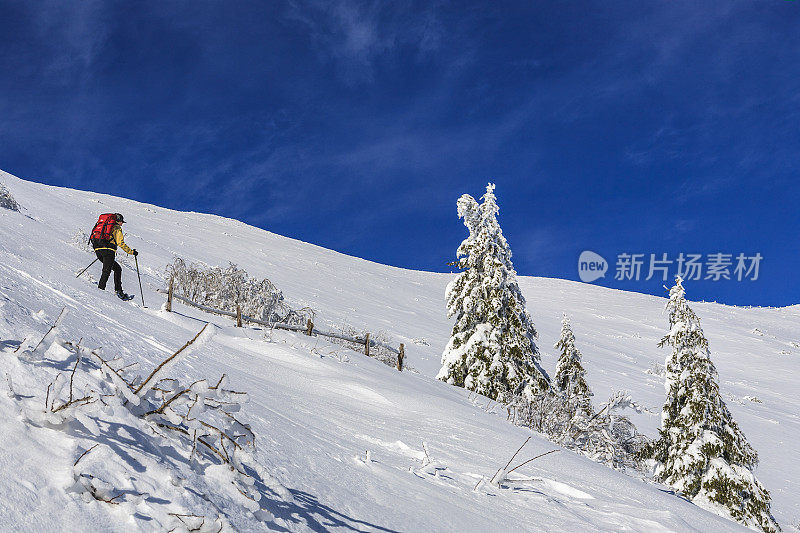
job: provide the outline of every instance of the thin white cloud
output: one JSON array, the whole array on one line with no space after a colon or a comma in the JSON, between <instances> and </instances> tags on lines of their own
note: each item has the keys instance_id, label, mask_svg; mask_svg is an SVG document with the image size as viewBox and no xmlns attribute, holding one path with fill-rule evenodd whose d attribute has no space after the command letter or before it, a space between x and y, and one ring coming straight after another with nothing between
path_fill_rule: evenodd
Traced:
<instances>
[{"instance_id":1,"label":"thin white cloud","mask_svg":"<svg viewBox=\"0 0 800 533\"><path fill-rule=\"evenodd\" d=\"M30 5L30 12L37 30L37 38L45 54L45 74L52 80L90 77L97 56L106 42L108 35L106 15L107 4L100 0L88 0L77 2L65 2L57 0L47 0Z\"/></svg>"},{"instance_id":2,"label":"thin white cloud","mask_svg":"<svg viewBox=\"0 0 800 533\"><path fill-rule=\"evenodd\" d=\"M379 1L363 2L352 0L294 0L289 3L286 18L290 21L302 25L322 60L334 62L341 80L350 85L373 81L376 64L381 58L404 46L414 48L420 58L436 51L441 43L442 27L436 13L436 3L425 4L421 7L403 2L388 3Z\"/></svg>"}]
</instances>

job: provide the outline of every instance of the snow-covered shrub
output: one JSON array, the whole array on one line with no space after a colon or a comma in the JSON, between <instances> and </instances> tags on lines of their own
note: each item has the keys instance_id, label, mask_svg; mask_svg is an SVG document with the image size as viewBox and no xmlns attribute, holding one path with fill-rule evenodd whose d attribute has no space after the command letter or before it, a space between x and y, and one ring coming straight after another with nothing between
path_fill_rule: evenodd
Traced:
<instances>
[{"instance_id":1,"label":"snow-covered shrub","mask_svg":"<svg viewBox=\"0 0 800 533\"><path fill-rule=\"evenodd\" d=\"M21 361L49 368L64 368L41 394L13 394L23 405L23 413L27 421L37 426L66 431L74 438L79 438L83 449L74 461L73 484L67 489L81 495L85 501L113 505L132 516L137 515L153 530L232 531L241 530L235 522L248 514L263 522L273 519L263 495L291 502L293 495L255 459L255 435L238 414L248 395L231 388L226 374L214 381L177 379L165 376L184 357L211 337L213 326L207 325L191 340L147 374L140 374L136 364L127 364L120 358L105 358L99 350L90 350L77 344L59 341L57 335L60 319L36 346L29 345L18 354ZM194 503L185 513L176 507L178 501Z\"/></svg>"},{"instance_id":2,"label":"snow-covered shrub","mask_svg":"<svg viewBox=\"0 0 800 533\"><path fill-rule=\"evenodd\" d=\"M594 460L619 469L636 468L640 465L636 455L648 440L639 433L630 419L618 412L629 408L641 413L641 407L634 403L626 392L616 391L598 411L590 416L586 416L580 412L571 420L567 430L560 437L558 442L568 448L576 450Z\"/></svg>"},{"instance_id":3,"label":"snow-covered shrub","mask_svg":"<svg viewBox=\"0 0 800 533\"><path fill-rule=\"evenodd\" d=\"M666 374L665 386L667 397L663 410L660 437L642 451L642 455L656 460L655 479L672 486L696 503L748 526L771 532L781 530L770 511L770 494L755 477L752 471L758 463L758 453L748 442L729 411L720 393L716 368L710 358L710 350L698 318L686 301L682 278L677 276L667 304L670 330L658 345L672 348L665 362Z\"/></svg>"},{"instance_id":4,"label":"snow-covered shrub","mask_svg":"<svg viewBox=\"0 0 800 533\"><path fill-rule=\"evenodd\" d=\"M78 228L68 243L80 249L89 252L95 251L89 241L90 236L85 230Z\"/></svg>"},{"instance_id":5,"label":"snow-covered shrub","mask_svg":"<svg viewBox=\"0 0 800 533\"><path fill-rule=\"evenodd\" d=\"M284 300L282 293L270 280L265 278L260 280L250 277L246 271L231 263L226 268L214 267L206 267L196 264L188 265L179 257L166 267L166 277L174 279L174 292L199 304L227 311L235 311L237 305L241 306L242 314L261 321L286 323L296 325L305 325L307 320L314 317L313 309L305 308L297 310L290 308Z\"/></svg>"},{"instance_id":6,"label":"snow-covered shrub","mask_svg":"<svg viewBox=\"0 0 800 533\"><path fill-rule=\"evenodd\" d=\"M634 425L629 419L617 412L627 408L640 409L625 392L616 392L596 413L578 408L581 398L571 397L556 391L547 391L534 396L518 395L507 407L510 420L519 425L525 426L542 433L551 441L597 461L617 469L638 468L637 452L646 444L646 438L638 433Z\"/></svg>"},{"instance_id":7,"label":"snow-covered shrub","mask_svg":"<svg viewBox=\"0 0 800 533\"><path fill-rule=\"evenodd\" d=\"M666 374L666 370L663 364L657 362L653 362L649 368L644 372L647 374L656 376L664 378Z\"/></svg>"},{"instance_id":8,"label":"snow-covered shrub","mask_svg":"<svg viewBox=\"0 0 800 533\"><path fill-rule=\"evenodd\" d=\"M17 202L13 197L7 187L2 183L0 183L0 207L10 210L15 211L20 211L20 206Z\"/></svg>"},{"instance_id":9,"label":"snow-covered shrub","mask_svg":"<svg viewBox=\"0 0 800 533\"><path fill-rule=\"evenodd\" d=\"M494 184L489 184L480 204L470 195L462 195L457 202L458 217L462 218L469 234L458 248L456 265L463 270L446 288L448 317L456 317L450 339L442 355L442 367L436 378L448 383L474 391L504 403L521 387L529 389L530 395L549 389L549 378L539 364L539 352L534 340L537 334L516 279L516 274L511 261L511 251L497 220L499 210L494 193Z\"/></svg>"}]
</instances>

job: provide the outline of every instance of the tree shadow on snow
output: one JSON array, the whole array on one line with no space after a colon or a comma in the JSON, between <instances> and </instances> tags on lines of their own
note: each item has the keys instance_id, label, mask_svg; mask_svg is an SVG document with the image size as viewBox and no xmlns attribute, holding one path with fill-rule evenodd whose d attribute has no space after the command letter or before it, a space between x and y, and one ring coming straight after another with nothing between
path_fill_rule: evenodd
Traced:
<instances>
[{"instance_id":1,"label":"tree shadow on snow","mask_svg":"<svg viewBox=\"0 0 800 533\"><path fill-rule=\"evenodd\" d=\"M150 437L137 428L129 425L122 424L94 416L87 416L95 421L99 429L98 433L91 432L78 422L71 422L64 431L71 436L86 439L107 446L135 472L142 473L147 470L146 466L127 452L126 447L136 450L146 456L154 458L172 456L176 455L183 462L187 462L184 458L176 454L169 454L169 448L159 447L152 444Z\"/></svg>"},{"instance_id":2,"label":"tree shadow on snow","mask_svg":"<svg viewBox=\"0 0 800 533\"><path fill-rule=\"evenodd\" d=\"M185 318L193 320L199 323L200 324L205 324L209 322L198 318L187 315L177 311L172 310L172 314Z\"/></svg>"},{"instance_id":3,"label":"tree shadow on snow","mask_svg":"<svg viewBox=\"0 0 800 533\"><path fill-rule=\"evenodd\" d=\"M341 529L360 532L371 531L376 531L388 533L398 533L400 531L378 525L349 516L319 502L316 497L304 491L293 489L289 489L293 496L295 502L276 501L272 502L274 506L270 510L275 516L289 522L297 523L302 520L312 530L318 532L325 532L335 529ZM274 524L270 524L271 528L276 529Z\"/></svg>"},{"instance_id":4,"label":"tree shadow on snow","mask_svg":"<svg viewBox=\"0 0 800 533\"><path fill-rule=\"evenodd\" d=\"M189 457L180 453L177 448L182 440L185 445L187 439L175 434L162 443L137 425L111 420L99 413L86 414L87 418L92 420L98 427L87 427L78 420L72 420L61 429L71 436L103 444L125 463L132 473L140 474L146 472L148 467L130 453L137 452L159 463L165 462L180 472L184 468L195 469ZM399 533L399 531L350 516L320 502L316 496L302 490L288 489L294 501L287 501L269 486L269 480L265 480L245 465L246 473L253 478L255 487L261 495L259 503L262 510L268 511L288 524L300 524L316 532L325 532L335 529L357 532ZM64 372L71 372L75 364L75 355L62 359L43 358L35 364ZM267 528L274 531L290 531L286 528L271 521L263 524ZM187 485L184 490L195 493L203 500L212 501L202 491ZM171 501L149 495L147 503L165 505ZM3 341L2 348L20 346L19 341ZM151 517L137 511L136 518L143 521L150 521ZM116 490L121 494L135 495L134 491ZM92 367L97 367L92 360Z\"/></svg>"},{"instance_id":5,"label":"tree shadow on snow","mask_svg":"<svg viewBox=\"0 0 800 533\"><path fill-rule=\"evenodd\" d=\"M0 343L0 351L5 352L7 351L12 352L18 349L23 341L9 340L2 340Z\"/></svg>"},{"instance_id":6,"label":"tree shadow on snow","mask_svg":"<svg viewBox=\"0 0 800 533\"><path fill-rule=\"evenodd\" d=\"M665 489L657 487L659 491L674 496L683 500L690 503L693 503L692 500L688 499L684 494L676 491L677 490L671 489Z\"/></svg>"}]
</instances>

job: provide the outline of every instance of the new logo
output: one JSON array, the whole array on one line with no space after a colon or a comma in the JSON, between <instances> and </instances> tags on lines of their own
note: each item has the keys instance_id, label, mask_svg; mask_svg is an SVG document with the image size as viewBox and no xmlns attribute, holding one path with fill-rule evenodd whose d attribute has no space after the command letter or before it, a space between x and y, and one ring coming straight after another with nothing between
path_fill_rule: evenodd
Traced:
<instances>
[{"instance_id":1,"label":"new logo","mask_svg":"<svg viewBox=\"0 0 800 533\"><path fill-rule=\"evenodd\" d=\"M578 266L579 277L581 281L589 283L594 281L604 276L608 269L608 263L603 257L596 253L588 250L582 252L579 257Z\"/></svg>"}]
</instances>

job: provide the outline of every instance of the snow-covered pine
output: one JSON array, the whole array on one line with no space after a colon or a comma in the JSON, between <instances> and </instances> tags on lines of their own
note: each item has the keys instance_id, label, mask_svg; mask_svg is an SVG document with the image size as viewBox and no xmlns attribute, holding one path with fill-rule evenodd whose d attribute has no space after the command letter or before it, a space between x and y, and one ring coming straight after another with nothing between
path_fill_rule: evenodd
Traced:
<instances>
[{"instance_id":1,"label":"snow-covered pine","mask_svg":"<svg viewBox=\"0 0 800 533\"><path fill-rule=\"evenodd\" d=\"M585 416L591 417L593 413L591 402L592 393L585 379L585 371L581 362L581 355L575 345L575 339L569 319L566 314L563 316L560 340L554 346L559 352L554 382L556 389L562 393L566 399L573 416L579 411Z\"/></svg>"},{"instance_id":2,"label":"snow-covered pine","mask_svg":"<svg viewBox=\"0 0 800 533\"><path fill-rule=\"evenodd\" d=\"M2 183L0 183L0 207L10 210L15 211L20 211L20 206L11 194L7 187Z\"/></svg>"},{"instance_id":3,"label":"snow-covered pine","mask_svg":"<svg viewBox=\"0 0 800 533\"><path fill-rule=\"evenodd\" d=\"M498 209L494 192L495 186L490 183L480 205L471 195L462 195L457 202L458 217L462 218L470 234L458 248L456 265L463 270L447 287L446 293L448 316L456 318L450 339L442 355L442 367L436 378L471 390L502 402L506 402L521 390L530 397L549 388L549 377L539 364L539 352L534 340L537 334L516 279L516 274L511 261L511 251L497 220Z\"/></svg>"},{"instance_id":4,"label":"snow-covered pine","mask_svg":"<svg viewBox=\"0 0 800 533\"><path fill-rule=\"evenodd\" d=\"M663 410L660 437L644 451L656 461L655 478L674 487L694 502L719 514L730 517L746 526L768 532L781 531L770 511L770 494L755 477L752 471L758 461L757 452L748 442L731 415L720 394L716 369L710 358L710 350L697 316L688 305L681 277L676 277L676 285L671 289L667 309L669 314L670 332L660 341L659 346L669 345L671 351L666 360L666 377L665 386L667 397Z\"/></svg>"}]
</instances>

